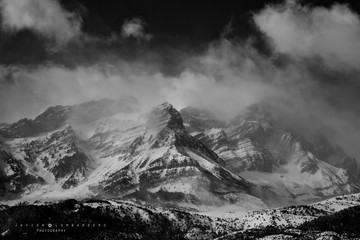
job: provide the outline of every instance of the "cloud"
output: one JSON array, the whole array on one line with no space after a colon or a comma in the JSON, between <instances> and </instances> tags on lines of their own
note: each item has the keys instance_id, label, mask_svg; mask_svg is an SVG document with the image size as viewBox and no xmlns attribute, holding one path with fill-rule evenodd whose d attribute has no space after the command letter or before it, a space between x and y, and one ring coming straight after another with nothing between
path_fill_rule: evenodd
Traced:
<instances>
[{"instance_id":1,"label":"cloud","mask_svg":"<svg viewBox=\"0 0 360 240\"><path fill-rule=\"evenodd\" d=\"M276 53L270 56L261 54L251 41L239 41L228 36L206 44L201 51L182 51L180 41L173 45L157 44L134 44L116 36L110 41L99 38L67 45L66 51L58 52L53 61L45 61L29 66L0 66L0 122L12 122L24 117L34 117L48 106L73 104L105 97L116 99L123 95L131 95L137 98L144 108L150 108L164 101L172 102L177 109L188 106L210 109L223 118L230 119L251 104L259 102L273 102L276 109L294 117L288 120L290 126L312 132L321 131L343 147L351 154L360 158L360 153L356 144L360 138L360 131L358 124L360 117L358 73L343 70L347 68L356 68L356 64L350 61L357 56L360 48L354 48L349 57L345 53L348 46L344 43L357 44L354 40L359 30L355 27L358 18L347 7L336 5L329 9L304 7L295 3L282 5L269 6L253 17L258 26L267 35L274 45ZM134 38L140 41L148 39L143 20L126 20L123 26L123 38ZM335 24L337 22L346 29L343 36L337 36L340 27ZM314 61L302 61L306 58L322 59L326 65ZM331 41L322 36L326 33L337 37ZM277 63L282 55L288 55L281 60L284 64ZM335 133L331 133L323 129L333 129Z\"/></svg>"},{"instance_id":2,"label":"cloud","mask_svg":"<svg viewBox=\"0 0 360 240\"><path fill-rule=\"evenodd\" d=\"M161 54L148 59L143 57L144 53L137 59L130 61L120 55L116 56L98 52L94 53L99 61L89 65L84 65L80 62L70 68L54 64L48 64L29 67L20 66L16 67L7 67L3 66L0 72L0 113L1 111L0 122L8 122L15 121L23 117L34 117L47 107L60 104L64 105L77 103L105 97L116 98L122 95L131 95L137 98L145 107L152 107L164 101L172 102L178 109L190 105L202 108L209 108L225 117L233 117L243 108L259 100L259 96L269 96L269 87L263 84L261 75L257 74L258 70L256 51L248 52L249 46L243 48L240 44L236 47L227 41L221 41L212 45L207 52L199 56L192 55L185 58L177 56L174 62L184 66L184 70L170 76L165 72L163 64L168 64L161 59ZM234 101L239 103L234 105Z\"/></svg>"},{"instance_id":3,"label":"cloud","mask_svg":"<svg viewBox=\"0 0 360 240\"><path fill-rule=\"evenodd\" d=\"M212 43L204 53L176 59L185 68L177 74L171 75L164 73L161 58L161 54L151 59L144 59L140 56L136 59L129 61L120 54L110 56L106 53L96 52L96 56L99 61L90 65L77 64L70 68L54 64L48 64L29 67L20 66L14 67L9 66L0 68L0 122L12 122L24 117L34 117L48 107L55 105L69 105L105 97L116 99L125 95L130 95L136 97L145 110L165 101L171 102L179 111L182 107L191 106L209 109L225 119L230 119L251 104L265 101L273 103L275 109L279 109L291 116L297 116L287 122L293 127L312 132L320 131L324 125L337 132L330 138L345 147L350 154L360 156L356 144L360 134L357 125L360 119L354 110L360 97L352 96L339 111L332 104L350 95L341 88L333 94L327 84L317 81L316 76L299 62L290 63L285 67L279 68L274 65L271 58L265 58L248 42L237 42L223 39ZM330 102L325 98L330 92L332 97Z\"/></svg>"},{"instance_id":4,"label":"cloud","mask_svg":"<svg viewBox=\"0 0 360 240\"><path fill-rule=\"evenodd\" d=\"M253 16L254 20L259 29L270 38L275 48L278 52L288 54L294 57L307 58L317 57L321 59L327 66L335 69L352 68L360 70L360 65L358 64L360 60L360 23L359 16L346 5L334 4L331 8L319 7L311 7L299 5L298 1L289 0L284 3L277 5L270 5L258 13Z\"/></svg>"},{"instance_id":5,"label":"cloud","mask_svg":"<svg viewBox=\"0 0 360 240\"><path fill-rule=\"evenodd\" d=\"M149 41L152 37L152 35L145 32L145 28L146 24L141 18L135 17L134 18L125 20L122 26L122 35L125 39L126 38L132 37L136 39L141 40Z\"/></svg>"},{"instance_id":6,"label":"cloud","mask_svg":"<svg viewBox=\"0 0 360 240\"><path fill-rule=\"evenodd\" d=\"M162 102L160 97L153 96L152 93L157 93L161 86L154 75L150 70L145 67L134 64L129 65L128 63L119 60L110 65L99 63L88 66L83 66L79 65L70 69L60 65L41 65L34 67L10 67L1 66L0 71L0 123L5 122L12 122L24 117L33 118L50 106L59 105L70 105L102 98L110 98L117 99L122 96L132 95L139 99L143 104L144 108L149 107Z\"/></svg>"},{"instance_id":7,"label":"cloud","mask_svg":"<svg viewBox=\"0 0 360 240\"><path fill-rule=\"evenodd\" d=\"M66 43L79 35L81 26L81 19L74 13L69 12L63 9L57 0L1 0L0 5L2 20L2 30L8 32L16 32L25 29L29 29L47 38L55 40L58 43Z\"/></svg>"}]
</instances>

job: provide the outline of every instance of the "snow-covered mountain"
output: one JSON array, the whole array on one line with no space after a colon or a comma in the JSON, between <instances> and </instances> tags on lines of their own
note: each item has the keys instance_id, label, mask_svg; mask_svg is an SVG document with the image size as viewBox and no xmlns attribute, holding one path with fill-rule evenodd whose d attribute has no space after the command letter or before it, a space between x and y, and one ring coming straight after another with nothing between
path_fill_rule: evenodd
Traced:
<instances>
[{"instance_id":1,"label":"snow-covered mountain","mask_svg":"<svg viewBox=\"0 0 360 240\"><path fill-rule=\"evenodd\" d=\"M254 191L255 186L226 168L224 160L201 141L189 134L184 127L181 115L171 104L165 103L156 107L150 112L141 112L133 99L121 99L117 101L103 99L74 106L60 107L51 107L34 119L25 121L36 125L39 119L49 119L57 123L45 129L52 129L44 133L45 128L37 127L36 131L22 127L21 123L8 124L3 127L4 139L2 146L4 154L7 154L9 159L2 159L3 195L5 199L13 198L29 199L33 198L80 197L106 197L133 196L150 200L178 202L190 204L209 204L240 203L251 197L261 207L267 206L263 201L249 195ZM10 134L12 128L25 130Z\"/></svg>"},{"instance_id":2,"label":"snow-covered mountain","mask_svg":"<svg viewBox=\"0 0 360 240\"><path fill-rule=\"evenodd\" d=\"M167 193L165 197L184 199L197 202L216 201L217 197L222 198L224 194L231 192L245 193L249 191L249 183L237 175L224 168L224 161L200 141L188 134L183 125L181 115L167 102L156 107L145 117L137 119L137 123L129 124L130 128L112 131L100 128L87 142L87 146L95 158L101 163L91 176L92 185L104 194L114 195L133 194L159 193L158 195ZM103 125L103 122L98 122L94 125ZM101 121L108 122L108 118Z\"/></svg>"},{"instance_id":3,"label":"snow-covered mountain","mask_svg":"<svg viewBox=\"0 0 360 240\"><path fill-rule=\"evenodd\" d=\"M155 107L149 112L143 111L135 98L128 97L117 100L104 99L71 106L52 106L33 119L24 119L12 124L0 124L0 133L2 137L0 144L0 189L3 200L22 199L101 197L133 197L151 202L170 202L182 205L195 206L223 206L229 204L239 208L246 206L256 209L292 204L302 204L357 190L357 166L355 160L350 158L340 147L335 147L323 136L310 137L297 134L283 126L273 118L271 112L257 105L252 106L230 121L225 122L218 119L209 111L191 107L183 109L179 112L169 103L164 103Z\"/></svg>"},{"instance_id":4,"label":"snow-covered mountain","mask_svg":"<svg viewBox=\"0 0 360 240\"><path fill-rule=\"evenodd\" d=\"M94 170L96 164L86 150L86 144L79 129L84 125L95 121L101 118L114 115L120 112L126 113L138 110L139 106L135 98L122 98L118 100L103 99L72 106L60 106L50 107L38 116L33 119L23 119L15 123L1 125L0 134L2 138L0 145L1 156L0 161L0 176L2 181L0 182L1 196L8 198L17 198L35 192L40 192L43 188L52 190L59 189L69 189L87 180L88 175Z\"/></svg>"},{"instance_id":5,"label":"snow-covered mountain","mask_svg":"<svg viewBox=\"0 0 360 240\"><path fill-rule=\"evenodd\" d=\"M202 141L219 155L225 162L225 166L232 172L257 185L265 187L277 196L273 200L271 196L264 196L261 198L267 198L274 204L286 204L305 203L344 193L358 192L358 174L356 161L348 156L339 146L334 146L323 136L317 134L313 136L301 135L282 125L280 121L276 121L270 109L260 105L252 105L233 119L227 122L219 121L210 111L198 110L192 107L180 110L186 128L190 134Z\"/></svg>"}]
</instances>

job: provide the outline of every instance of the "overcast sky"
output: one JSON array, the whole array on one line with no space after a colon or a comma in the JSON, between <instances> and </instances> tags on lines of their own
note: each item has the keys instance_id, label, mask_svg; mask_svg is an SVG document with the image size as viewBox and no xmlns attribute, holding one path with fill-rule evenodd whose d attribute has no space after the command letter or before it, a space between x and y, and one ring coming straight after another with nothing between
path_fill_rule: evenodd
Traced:
<instances>
[{"instance_id":1,"label":"overcast sky","mask_svg":"<svg viewBox=\"0 0 360 240\"><path fill-rule=\"evenodd\" d=\"M265 101L270 102L288 116L295 116L288 119L290 124L309 131L321 131L343 146L353 156L359 158L358 145L360 138L360 31L359 2L333 1L241 1L236 5L221 1L199 5L170 1L157 3L148 1L30 0L0 0L0 122L12 122L24 117L32 118L49 106L61 104L72 104L104 97L117 98L123 95L134 95L146 109L167 100L179 108L190 105L210 109L223 118L229 119L251 104Z\"/></svg>"}]
</instances>

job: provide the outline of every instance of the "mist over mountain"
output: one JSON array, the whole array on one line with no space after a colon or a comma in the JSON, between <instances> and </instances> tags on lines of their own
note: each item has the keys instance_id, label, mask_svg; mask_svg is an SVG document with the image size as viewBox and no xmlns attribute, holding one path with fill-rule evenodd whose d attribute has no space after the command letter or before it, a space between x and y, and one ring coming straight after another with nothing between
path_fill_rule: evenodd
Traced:
<instances>
[{"instance_id":1,"label":"mist over mountain","mask_svg":"<svg viewBox=\"0 0 360 240\"><path fill-rule=\"evenodd\" d=\"M94 36L81 30L83 7L74 12L64 9L55 0L48 6L43 6L41 1L33 1L38 8L53 7L57 15L42 15L31 8L33 0L23 5L16 5L17 1L3 1L1 7L3 18L2 36L7 36L2 43L4 50L14 44L13 38L22 38L23 31L28 32L43 42L46 58L40 62L21 63L22 57L12 53L12 63L1 64L1 122L12 122L24 117L34 117L48 107L56 105L69 105L106 97L116 98L122 95L130 95L136 97L141 104L150 108L167 100L179 108L190 106L209 109L222 118L230 119L241 110L254 103L271 100L281 110L297 116L290 123L306 129L310 127L326 130L322 131L337 142L359 160L356 143L359 138L359 88L357 61L358 15L345 5L338 4L328 7L313 7L290 1L279 5L270 5L249 15L248 21L252 22L251 29L246 37L236 35L236 19L229 22L224 29L225 33L210 41L199 40L199 44L191 44L192 39L183 40L161 34L157 36L149 31L151 25L143 18L125 21L111 37ZM283 20L295 27L285 36L275 33L276 29L287 29L286 24L278 28L277 21ZM26 25L18 15L22 11L28 12L29 16L34 19L33 25ZM295 37L302 32L301 24L306 21L313 23L299 39ZM55 33L57 29L69 33L65 40ZM61 19L58 25L53 26L51 18ZM296 45L291 45L294 37L300 42ZM266 53L262 50L265 46L269 49ZM43 26L39 23L43 21L48 23ZM2 59L8 59L6 53Z\"/></svg>"},{"instance_id":2,"label":"mist over mountain","mask_svg":"<svg viewBox=\"0 0 360 240\"><path fill-rule=\"evenodd\" d=\"M231 237L218 233L225 230L219 222L214 223L218 232L195 230L189 222L182 227L169 215L184 216L171 209L164 216L149 206L185 210L188 221L200 221L209 228L209 221L193 215L193 211L213 217L220 213L244 217L241 223L236 220L231 231L265 227L288 228L318 217L341 218L345 208L357 206L359 188L360 94L359 67L360 55L360 3L345 1L245 1L238 6L216 2L198 6L181 3L122 3L118 1L52 0L0 0L0 202L10 205L25 201L43 204L47 200L55 202L73 198L81 211L97 215L86 207L87 199L111 202L94 203L117 209L129 203L134 210L118 212L122 216L143 207L151 216L149 221L171 223L181 236ZM263 233L245 233L258 238ZM258 226L259 210L263 219ZM267 208L281 207L278 212ZM246 209L254 212L245 216Z\"/></svg>"},{"instance_id":3,"label":"mist over mountain","mask_svg":"<svg viewBox=\"0 0 360 240\"><path fill-rule=\"evenodd\" d=\"M113 197L136 196L148 201L177 202L182 204L215 206L239 204L245 196L258 198L258 207L308 203L341 194L357 192L359 187L358 163L339 146L318 132L298 132L296 127L291 129L273 114L272 109L265 104L252 105L229 121L220 120L210 111L189 107L178 111L169 103L164 103L154 107L151 111L143 110L134 97L124 97L117 100L102 99L71 106L57 106L49 108L33 119L23 119L11 124L1 124L0 130L3 140L1 144L3 158L1 171L3 200L40 199L62 199L66 196L75 198L92 197ZM169 197L152 199L157 195Z\"/></svg>"}]
</instances>

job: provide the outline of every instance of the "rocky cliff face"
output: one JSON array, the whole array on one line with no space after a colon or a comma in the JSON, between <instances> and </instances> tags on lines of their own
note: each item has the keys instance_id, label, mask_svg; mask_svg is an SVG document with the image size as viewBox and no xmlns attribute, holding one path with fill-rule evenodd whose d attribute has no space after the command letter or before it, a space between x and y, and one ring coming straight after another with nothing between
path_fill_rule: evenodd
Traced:
<instances>
[{"instance_id":1,"label":"rocky cliff face","mask_svg":"<svg viewBox=\"0 0 360 240\"><path fill-rule=\"evenodd\" d=\"M0 170L7 176L6 183L11 184L17 184L19 193L24 191L29 192L34 185L52 184L58 184L64 188L68 188L75 186L86 178L88 173L92 168L90 159L83 151L74 131L69 125L56 131L40 136L25 138L18 138L7 141L3 146L3 154L7 154L0 159L5 162L3 166ZM30 180L26 181L21 181L25 178ZM5 188L12 192L10 187Z\"/></svg>"},{"instance_id":2,"label":"rocky cliff face","mask_svg":"<svg viewBox=\"0 0 360 240\"><path fill-rule=\"evenodd\" d=\"M40 177L35 175L28 172L26 167L20 162L8 151L1 145L0 156L0 196L3 197L9 196L11 198L15 198L19 196L23 192L25 187L32 184L41 184L45 181Z\"/></svg>"}]
</instances>

